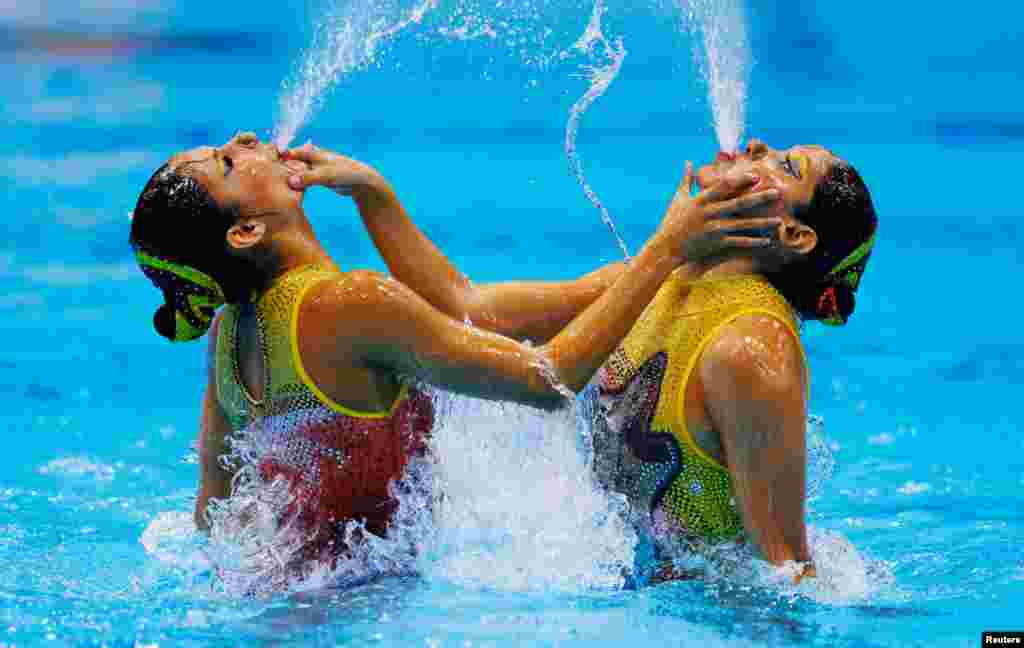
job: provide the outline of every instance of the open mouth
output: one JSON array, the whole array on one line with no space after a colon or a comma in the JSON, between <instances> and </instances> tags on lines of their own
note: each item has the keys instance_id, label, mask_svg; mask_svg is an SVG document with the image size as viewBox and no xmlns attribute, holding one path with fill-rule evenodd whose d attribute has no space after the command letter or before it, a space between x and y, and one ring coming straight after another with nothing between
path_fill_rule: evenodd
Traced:
<instances>
[{"instance_id":1,"label":"open mouth","mask_svg":"<svg viewBox=\"0 0 1024 648\"><path fill-rule=\"evenodd\" d=\"M274 160L275 161L285 167L289 174L302 173L309 170L310 166L306 162L292 158L288 159L284 159L279 148L273 144L268 144L272 153Z\"/></svg>"},{"instance_id":2,"label":"open mouth","mask_svg":"<svg viewBox=\"0 0 1024 648\"><path fill-rule=\"evenodd\" d=\"M712 162L699 169L696 175L696 185L701 191L713 184L729 170L739 157L739 153L732 153L724 151L719 151Z\"/></svg>"}]
</instances>

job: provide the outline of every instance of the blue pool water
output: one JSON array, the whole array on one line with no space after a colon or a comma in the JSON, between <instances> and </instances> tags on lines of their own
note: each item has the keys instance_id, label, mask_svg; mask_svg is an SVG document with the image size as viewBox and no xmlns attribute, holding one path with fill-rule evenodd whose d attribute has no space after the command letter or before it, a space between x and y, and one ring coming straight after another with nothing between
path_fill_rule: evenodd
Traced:
<instances>
[{"instance_id":1,"label":"blue pool water","mask_svg":"<svg viewBox=\"0 0 1024 648\"><path fill-rule=\"evenodd\" d=\"M855 162L870 186L882 219L880 241L850 327L836 331L809 325L804 333L813 372L812 404L836 467L810 508L820 582L797 590L774 582L770 569L738 578L623 590L605 558L632 558L632 538L606 515L610 505L578 472L585 459L572 420L455 399L439 436L450 511L423 541L415 575L387 577L344 590L320 588L259 601L229 595L211 579L207 546L189 525L197 477L193 448L204 368L202 348L169 346L148 325L157 297L132 264L126 243L130 210L150 172L174 151L226 139L239 129L271 131L280 81L289 74L321 9L318 3L223 8L192 1L45 2L0 4L0 117L0 190L6 202L0 228L0 385L5 444L0 474L0 647L47 645L172 646L297 645L501 646L680 645L974 646L984 629L1024 630L1024 443L1016 400L1024 383L1017 289L1022 229L1016 170L1024 150L1024 93L1018 76L1023 9L1001 2L984 14L925 10L917 3L764 3L750 15L754 65L748 132L778 146L818 141ZM417 221L475 281L573 277L616 257L618 248L570 174L561 150L567 110L586 88L575 60L537 61L572 44L589 17L590 3L565 0L449 2L395 40L371 66L346 79L300 136L375 164L390 178ZM703 86L696 80L686 34L669 1L610 6L606 29L624 38L628 53L620 78L584 118L578 145L591 181L634 251L655 227L687 160L706 161L715 151ZM323 191L306 200L324 245L347 267L383 268L350 205ZM498 38L458 39L450 30L478 17L490 17Z\"/></svg>"}]
</instances>

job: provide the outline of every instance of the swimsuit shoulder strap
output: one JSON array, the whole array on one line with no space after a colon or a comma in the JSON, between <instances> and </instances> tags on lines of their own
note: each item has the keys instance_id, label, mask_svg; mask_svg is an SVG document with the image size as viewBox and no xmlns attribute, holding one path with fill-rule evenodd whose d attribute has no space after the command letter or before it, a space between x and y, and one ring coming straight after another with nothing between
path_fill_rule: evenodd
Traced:
<instances>
[{"instance_id":1,"label":"swimsuit shoulder strap","mask_svg":"<svg viewBox=\"0 0 1024 648\"><path fill-rule=\"evenodd\" d=\"M378 412L362 412L342 405L325 393L309 375L299 349L299 319L301 307L306 296L311 289L327 280L344 280L344 275L334 268L323 266L308 266L287 274L260 298L258 305L263 333L267 365L270 369L270 389L272 396L283 402L296 403L316 403L337 414L363 419L382 419L390 417L407 395L409 389L404 386L390 409Z\"/></svg>"},{"instance_id":2,"label":"swimsuit shoulder strap","mask_svg":"<svg viewBox=\"0 0 1024 648\"><path fill-rule=\"evenodd\" d=\"M680 361L684 361L674 400L674 417L676 421L677 436L704 460L725 470L723 466L700 448L691 437L685 410L687 388L694 372L706 348L720 336L724 328L742 317L757 315L768 317L781 323L797 343L806 367L806 359L798 330L798 322L786 299L765 278L754 275L696 282L694 292L690 297L699 303L689 304L687 310L694 309L701 321L697 325L700 334L685 337L685 347L676 349Z\"/></svg>"}]
</instances>

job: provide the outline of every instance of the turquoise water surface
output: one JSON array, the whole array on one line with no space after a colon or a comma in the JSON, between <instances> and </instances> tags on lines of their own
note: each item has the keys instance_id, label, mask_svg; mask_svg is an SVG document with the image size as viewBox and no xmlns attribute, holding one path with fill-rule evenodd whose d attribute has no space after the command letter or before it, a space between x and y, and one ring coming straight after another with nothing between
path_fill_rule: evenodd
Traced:
<instances>
[{"instance_id":1,"label":"turquoise water surface","mask_svg":"<svg viewBox=\"0 0 1024 648\"><path fill-rule=\"evenodd\" d=\"M202 345L169 346L149 325L159 297L134 267L127 244L130 211L146 178L173 151L225 140L241 128L271 134L279 92L324 13L323 3L221 7L197 2L111 0L72 6L47 0L31 7L1 2L0 187L7 204L0 228L0 388L9 407L0 415L7 442L0 467L0 646L327 646L680 645L975 646L984 630L1024 630L1024 443L1016 400L1024 383L1018 290L1022 215L1016 169L1024 147L1019 31L1024 9L996 2L983 15L872 1L846 5L806 1L749 5L753 67L747 132L777 147L820 142L854 162L871 188L881 221L880 240L850 325L839 331L810 325L803 331L813 373L812 404L827 451L811 470L825 480L811 506L812 542L822 578L812 585L790 588L762 564L729 578L624 590L617 566L635 559L636 539L615 521L614 504L587 479L585 447L573 418L440 396L446 408L438 434L441 487L450 502L439 520L417 527L419 558L400 572L342 589L314 583L302 591L259 600L233 595L211 578L210 547L189 522L198 477L193 446L205 369ZM570 175L562 149L568 109L587 88L578 55L562 56L586 26L592 4L570 0L444 2L389 43L371 64L346 77L299 136L376 165L392 182L415 220L474 281L575 277L619 256L618 247ZM666 2L609 4L605 32L622 37L628 52L620 77L583 119L578 145L586 169L632 251L654 230L688 159L707 161L716 151L705 94L677 8ZM350 204L323 190L308 197L307 210L323 243L343 266L384 269ZM353 573L372 576L393 550L383 546Z\"/></svg>"}]
</instances>

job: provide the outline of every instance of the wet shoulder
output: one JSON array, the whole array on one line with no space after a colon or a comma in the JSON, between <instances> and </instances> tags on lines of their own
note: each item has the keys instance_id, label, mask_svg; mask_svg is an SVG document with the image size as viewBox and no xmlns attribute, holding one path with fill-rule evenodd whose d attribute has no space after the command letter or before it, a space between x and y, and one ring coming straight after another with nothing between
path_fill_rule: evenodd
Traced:
<instances>
[{"instance_id":1,"label":"wet shoulder","mask_svg":"<svg viewBox=\"0 0 1024 648\"><path fill-rule=\"evenodd\" d=\"M336 274L324 278L308 288L299 305L295 330L295 363L309 388L334 409L346 413L387 413L399 394L400 386L394 374L367 366L362 354L368 338L372 337L374 311L380 293L395 281L380 273L360 270Z\"/></svg>"},{"instance_id":2,"label":"wet shoulder","mask_svg":"<svg viewBox=\"0 0 1024 648\"><path fill-rule=\"evenodd\" d=\"M313 316L320 314L327 315L343 311L351 313L380 305L383 300L394 298L395 294L405 288L400 283L385 274L370 270L353 270L353 271L333 273L323 276L313 285L308 288L302 300L301 309L303 314Z\"/></svg>"},{"instance_id":3,"label":"wet shoulder","mask_svg":"<svg viewBox=\"0 0 1024 648\"><path fill-rule=\"evenodd\" d=\"M369 298L376 293L376 285L385 278L379 273L361 270L339 273L334 273L320 277L305 289L297 310L298 319L297 330L301 336L318 335L337 335L343 332L339 327L370 305Z\"/></svg>"},{"instance_id":4,"label":"wet shoulder","mask_svg":"<svg viewBox=\"0 0 1024 648\"><path fill-rule=\"evenodd\" d=\"M779 318L764 314L759 313L741 316L723 326L714 339L708 345L700 361L700 375L706 390L717 391L716 386L744 384L782 391L804 388L806 372L804 357L800 340L793 328Z\"/></svg>"}]
</instances>

